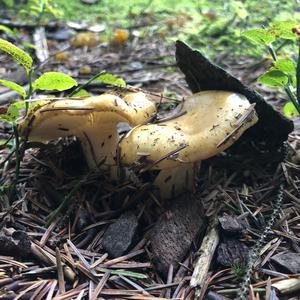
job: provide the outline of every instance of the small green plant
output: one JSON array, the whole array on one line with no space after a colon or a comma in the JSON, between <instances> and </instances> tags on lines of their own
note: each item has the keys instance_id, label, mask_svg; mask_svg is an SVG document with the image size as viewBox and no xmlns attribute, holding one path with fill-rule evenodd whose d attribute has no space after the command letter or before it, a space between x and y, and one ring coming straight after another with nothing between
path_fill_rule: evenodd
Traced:
<instances>
[{"instance_id":1,"label":"small green plant","mask_svg":"<svg viewBox=\"0 0 300 300\"><path fill-rule=\"evenodd\" d=\"M297 32L298 28L295 21L284 21L280 22L274 22L270 24L269 28L262 28L254 29L244 32L242 35L255 44L265 47L271 56L273 61L273 64L270 69L258 78L259 82L271 87L282 88L286 91L290 101L286 103L283 110L285 115L288 117L292 117L300 114L300 52L299 53L297 58L293 58L293 54L284 57L280 57L279 51L275 49L281 49L288 43L298 43L299 52L300 50L300 41L298 37L299 33Z\"/></svg>"},{"instance_id":2,"label":"small green plant","mask_svg":"<svg viewBox=\"0 0 300 300\"><path fill-rule=\"evenodd\" d=\"M1 108L0 120L11 125L13 134L11 140L13 141L11 149L11 152L6 159L2 161L1 165L14 155L16 159L15 185L18 179L19 175L20 162L21 162L26 146L26 141L20 140L18 133L18 123L22 116L22 111L25 110L25 115L34 104L30 99L36 90L59 91L67 90L77 85L77 82L73 78L66 74L58 72L47 72L43 74L34 81L32 79L35 72L33 65L33 60L31 56L21 49L6 40L0 39L0 50L8 54L16 61L20 63L25 69L28 77L29 89L27 90L20 85L12 81L4 80L0 80L0 84L9 88L17 92L21 96L22 100L14 102L7 107L9 108ZM2 147L10 145L7 140L6 142L2 143Z\"/></svg>"},{"instance_id":3,"label":"small green plant","mask_svg":"<svg viewBox=\"0 0 300 300\"><path fill-rule=\"evenodd\" d=\"M62 17L63 15L62 11L58 9L58 8L52 0L29 0L24 8L20 10L20 15L25 18L29 17L34 20L34 23L39 24L49 19L54 19L52 18L58 19Z\"/></svg>"},{"instance_id":4,"label":"small green plant","mask_svg":"<svg viewBox=\"0 0 300 300\"><path fill-rule=\"evenodd\" d=\"M246 270L246 266L245 268L244 264L234 264L231 269L231 273L237 277L237 278L242 279L244 277Z\"/></svg>"},{"instance_id":5,"label":"small green plant","mask_svg":"<svg viewBox=\"0 0 300 300\"><path fill-rule=\"evenodd\" d=\"M112 74L100 72L87 81L87 83L80 86L79 87L75 79L68 75L60 72L46 72L40 75L37 79L33 80L36 70L33 65L33 59L29 54L13 44L0 38L0 50L11 56L11 57L25 68L28 79L29 86L28 90L16 83L12 81L1 79L0 84L13 90L19 94L21 99L12 103L7 107L0 107L0 121L10 124L12 129L12 135L9 140L0 142L0 150L5 147L10 148L10 153L6 159L1 162L1 166L15 155L16 166L15 169L15 181L9 190L15 189L15 186L18 180L20 164L27 146L27 141L19 137L18 132L18 125L24 116L28 114L29 111L39 102L31 99L34 93L38 91L65 91L70 89L76 87L68 96L75 96L80 97L85 96L89 96L88 92L83 89L94 80L109 85L121 87L125 87L127 83L122 79L117 77Z\"/></svg>"}]
</instances>

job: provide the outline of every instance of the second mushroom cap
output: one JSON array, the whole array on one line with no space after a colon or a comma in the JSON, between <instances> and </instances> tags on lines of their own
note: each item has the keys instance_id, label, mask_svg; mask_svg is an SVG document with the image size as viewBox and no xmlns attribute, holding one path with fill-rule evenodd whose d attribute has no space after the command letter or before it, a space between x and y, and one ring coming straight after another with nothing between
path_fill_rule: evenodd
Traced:
<instances>
[{"instance_id":1,"label":"second mushroom cap","mask_svg":"<svg viewBox=\"0 0 300 300\"><path fill-rule=\"evenodd\" d=\"M245 130L254 125L258 120L254 108L243 95L226 91L205 91L193 95L189 97L184 101L182 109L185 114L171 120L155 124L148 124L132 129L120 143L121 155L121 162L127 166L139 161L141 155L145 155L149 164L155 163L153 169L173 168L183 164L195 162L209 158L223 151L233 144L242 134Z\"/></svg>"}]
</instances>

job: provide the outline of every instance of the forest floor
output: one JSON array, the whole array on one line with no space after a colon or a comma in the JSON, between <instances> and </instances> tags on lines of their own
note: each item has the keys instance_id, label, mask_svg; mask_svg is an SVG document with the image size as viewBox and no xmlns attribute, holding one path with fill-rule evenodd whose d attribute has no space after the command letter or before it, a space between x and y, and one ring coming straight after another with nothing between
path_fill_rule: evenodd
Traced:
<instances>
[{"instance_id":1,"label":"forest floor","mask_svg":"<svg viewBox=\"0 0 300 300\"><path fill-rule=\"evenodd\" d=\"M51 143L45 148L27 150L21 165L16 197L11 198L2 190L0 206L0 299L195 299L195 291L200 294L199 299L232 299L239 296L241 285L247 269L249 251L253 248L263 233L274 210L280 184L284 182L284 189L277 219L265 238L253 263L254 268L249 289L249 299L299 299L300 287L300 187L299 124L295 121L295 131L290 134L288 144L288 159L278 163L277 157L268 153L255 153L224 154L203 162L197 181L197 190L192 200L201 203L201 221L192 219L196 232L186 232L190 237L188 250L177 257L184 249L177 249L176 242L166 247L159 228L164 226L171 231L175 229L168 220L174 221L180 210L190 214L190 196L185 195L175 206L171 201L163 202L154 195L152 185L143 178L137 177L135 181L110 182L105 174L89 173L78 142L72 138ZM82 84L100 71L109 72L125 79L127 84L145 90L162 98L162 109L167 110L174 108L181 99L191 94L182 74L176 65L174 44L166 42L163 34L143 37L137 29L129 30L129 40L111 42L98 39L92 47L79 45L74 42L79 33L97 29L86 28L81 24L46 27L48 49L50 56L39 68L39 72L60 71L70 75ZM266 59L256 59L244 56L234 57L225 51L215 56L214 61L246 84L257 90L280 111L287 98L283 92L257 84L256 80L271 63ZM209 237L211 227L215 228L215 245L201 289L189 286L193 271L200 255L199 249L204 237ZM26 77L18 66L7 55L0 53L0 78L13 80L26 86ZM15 162L13 158L1 166L1 186L9 186L15 179ZM68 207L46 227L50 215L66 197L72 195ZM105 85L93 83L86 87L88 92L96 95L109 90ZM0 87L0 101L4 105L11 97L7 88ZM21 38L31 40L31 35L35 28L24 26ZM10 138L10 128L3 123L0 130L1 139ZM9 148L3 148L0 155L2 162L9 154ZM185 239L181 232L173 232L177 239ZM167 265L173 256L174 263Z\"/></svg>"}]
</instances>

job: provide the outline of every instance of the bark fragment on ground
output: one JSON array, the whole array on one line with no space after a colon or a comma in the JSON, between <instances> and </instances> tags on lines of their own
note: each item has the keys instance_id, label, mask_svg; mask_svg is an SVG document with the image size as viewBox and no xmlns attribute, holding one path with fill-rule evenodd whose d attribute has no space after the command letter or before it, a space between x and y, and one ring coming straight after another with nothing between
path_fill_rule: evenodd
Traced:
<instances>
[{"instance_id":1,"label":"bark fragment on ground","mask_svg":"<svg viewBox=\"0 0 300 300\"><path fill-rule=\"evenodd\" d=\"M173 265L176 269L179 263L183 260L193 241L199 232L205 228L205 219L201 207L200 201L191 194L186 193L172 200L171 206L159 219L152 230L150 239L153 256L153 261L160 272L166 276L170 265Z\"/></svg>"},{"instance_id":2,"label":"bark fragment on ground","mask_svg":"<svg viewBox=\"0 0 300 300\"><path fill-rule=\"evenodd\" d=\"M219 221L222 229L225 233L230 234L239 235L243 233L247 227L247 222L243 219L239 219L235 216L224 213L223 215L219 217Z\"/></svg>"},{"instance_id":3,"label":"bark fragment on ground","mask_svg":"<svg viewBox=\"0 0 300 300\"><path fill-rule=\"evenodd\" d=\"M0 255L6 255L25 258L29 256L30 252L31 242L28 235L24 232L19 230L15 230L12 228L5 228L1 230L0 237Z\"/></svg>"},{"instance_id":4,"label":"bark fragment on ground","mask_svg":"<svg viewBox=\"0 0 300 300\"><path fill-rule=\"evenodd\" d=\"M245 266L247 263L249 249L245 244L241 242L237 239L226 238L221 242L218 248L217 253L217 262L223 266L229 267L238 266Z\"/></svg>"},{"instance_id":5,"label":"bark fragment on ground","mask_svg":"<svg viewBox=\"0 0 300 300\"><path fill-rule=\"evenodd\" d=\"M137 236L138 232L138 220L136 216L133 211L128 211L120 216L116 221L109 226L103 237L103 241L102 243L103 247L108 253L113 258L121 256L125 254L127 250L129 250L131 245L133 244Z\"/></svg>"},{"instance_id":6,"label":"bark fragment on ground","mask_svg":"<svg viewBox=\"0 0 300 300\"><path fill-rule=\"evenodd\" d=\"M280 253L272 257L271 256L271 260L277 264L282 267L290 273L295 274L300 273L300 253L294 253L289 252L285 253Z\"/></svg>"}]
</instances>

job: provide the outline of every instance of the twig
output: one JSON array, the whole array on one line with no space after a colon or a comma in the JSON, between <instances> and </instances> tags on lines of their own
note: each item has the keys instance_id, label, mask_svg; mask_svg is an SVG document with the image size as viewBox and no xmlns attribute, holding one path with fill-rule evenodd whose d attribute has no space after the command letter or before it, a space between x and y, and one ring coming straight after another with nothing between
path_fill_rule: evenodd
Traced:
<instances>
[{"instance_id":1,"label":"twig","mask_svg":"<svg viewBox=\"0 0 300 300\"><path fill-rule=\"evenodd\" d=\"M255 111L254 106L255 108L255 103L254 103L250 105L250 106L246 111L242 117L237 120L236 125L237 127L224 138L217 146L217 148L218 148L225 144L230 138L234 138L235 135L239 130L247 121L250 116L255 113Z\"/></svg>"},{"instance_id":2,"label":"twig","mask_svg":"<svg viewBox=\"0 0 300 300\"><path fill-rule=\"evenodd\" d=\"M49 58L49 54L46 36L45 32L45 28L40 26L40 27L35 28L33 35L34 45L35 43L36 55L37 57L41 64Z\"/></svg>"},{"instance_id":3,"label":"twig","mask_svg":"<svg viewBox=\"0 0 300 300\"><path fill-rule=\"evenodd\" d=\"M217 228L217 218L214 218L208 228L206 234L198 251L199 257L196 263L192 277L190 283L191 288L196 288L195 294L196 298L199 298L208 273L209 267L217 246L219 242L219 236Z\"/></svg>"},{"instance_id":4,"label":"twig","mask_svg":"<svg viewBox=\"0 0 300 300\"><path fill-rule=\"evenodd\" d=\"M85 83L79 86L72 91L68 96L71 97L76 93L78 92L87 86L92 82L98 77L102 74L106 73L102 71L100 72L99 72L96 74Z\"/></svg>"},{"instance_id":5,"label":"twig","mask_svg":"<svg viewBox=\"0 0 300 300\"><path fill-rule=\"evenodd\" d=\"M186 144L182 144L184 145L181 145L176 149L172 151L171 151L162 157L151 163L151 164L144 168L139 171L139 173L142 173L149 170L162 161L176 154L188 146Z\"/></svg>"},{"instance_id":6,"label":"twig","mask_svg":"<svg viewBox=\"0 0 300 300\"><path fill-rule=\"evenodd\" d=\"M61 255L59 250L56 246L55 252L56 250L56 257L57 271L58 277L59 293L61 294L65 293L65 283L62 264L61 257Z\"/></svg>"},{"instance_id":7,"label":"twig","mask_svg":"<svg viewBox=\"0 0 300 300\"><path fill-rule=\"evenodd\" d=\"M110 273L111 272L108 272L104 274L104 275L96 287L92 294L90 298L92 300L96 300L101 291L105 285L108 279L109 279Z\"/></svg>"}]
</instances>

